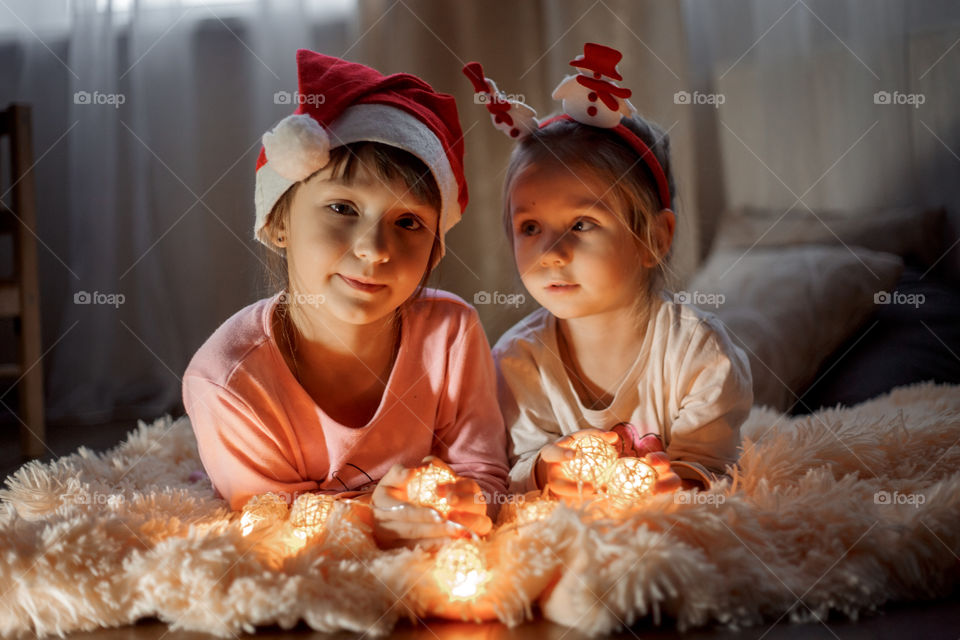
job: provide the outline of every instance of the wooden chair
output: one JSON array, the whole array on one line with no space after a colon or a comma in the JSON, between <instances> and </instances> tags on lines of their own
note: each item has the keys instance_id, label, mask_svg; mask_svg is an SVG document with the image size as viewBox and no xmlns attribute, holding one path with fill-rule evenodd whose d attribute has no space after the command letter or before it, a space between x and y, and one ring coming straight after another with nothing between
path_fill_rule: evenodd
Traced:
<instances>
[{"instance_id":1,"label":"wooden chair","mask_svg":"<svg viewBox=\"0 0 960 640\"><path fill-rule=\"evenodd\" d=\"M0 278L0 318L12 318L17 339L18 363L0 364L0 377L13 379L18 386L21 452L24 457L39 457L46 451L40 313L35 226L35 190L32 169L31 109L28 105L14 104L0 112L0 137L7 137L9 142L10 183L0 182L0 194L9 192L12 209L0 198L0 235L11 235L13 250L13 268L11 278Z\"/></svg>"}]
</instances>

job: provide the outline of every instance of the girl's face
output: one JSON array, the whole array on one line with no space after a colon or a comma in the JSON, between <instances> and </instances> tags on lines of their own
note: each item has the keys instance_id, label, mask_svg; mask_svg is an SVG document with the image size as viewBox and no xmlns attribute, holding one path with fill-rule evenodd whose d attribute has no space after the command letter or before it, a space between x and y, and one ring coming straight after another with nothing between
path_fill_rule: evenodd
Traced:
<instances>
[{"instance_id":1,"label":"girl's face","mask_svg":"<svg viewBox=\"0 0 960 640\"><path fill-rule=\"evenodd\" d=\"M288 268L295 295L305 294L304 299L293 302L308 312L315 308L320 317L358 325L373 323L390 315L415 292L426 271L439 220L439 213L432 207L416 199L402 183L384 181L361 165L350 181L333 176L331 168L326 168L301 185L294 194L289 209L289 228L282 230L285 240L278 244L287 248Z\"/></svg>"},{"instance_id":2,"label":"girl's face","mask_svg":"<svg viewBox=\"0 0 960 640\"><path fill-rule=\"evenodd\" d=\"M526 289L541 305L558 318L569 319L634 308L645 273L637 243L631 231L615 212L616 203L610 186L587 171L574 172L563 165L529 165L515 176L511 185L509 200L516 263Z\"/></svg>"}]
</instances>

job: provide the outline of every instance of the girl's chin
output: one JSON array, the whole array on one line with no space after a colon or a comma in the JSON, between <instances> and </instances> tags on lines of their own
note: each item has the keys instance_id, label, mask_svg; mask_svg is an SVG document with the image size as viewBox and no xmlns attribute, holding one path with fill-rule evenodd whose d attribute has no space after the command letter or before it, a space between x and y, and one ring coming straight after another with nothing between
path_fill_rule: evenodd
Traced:
<instances>
[{"instance_id":1,"label":"girl's chin","mask_svg":"<svg viewBox=\"0 0 960 640\"><path fill-rule=\"evenodd\" d=\"M538 301L546 310L558 319L574 319L590 314L584 310L578 305L559 305L552 301L554 303L548 305Z\"/></svg>"},{"instance_id":2,"label":"girl's chin","mask_svg":"<svg viewBox=\"0 0 960 640\"><path fill-rule=\"evenodd\" d=\"M332 320L358 326L378 323L392 317L399 305L381 301L368 301L353 299L329 299L323 314Z\"/></svg>"}]
</instances>

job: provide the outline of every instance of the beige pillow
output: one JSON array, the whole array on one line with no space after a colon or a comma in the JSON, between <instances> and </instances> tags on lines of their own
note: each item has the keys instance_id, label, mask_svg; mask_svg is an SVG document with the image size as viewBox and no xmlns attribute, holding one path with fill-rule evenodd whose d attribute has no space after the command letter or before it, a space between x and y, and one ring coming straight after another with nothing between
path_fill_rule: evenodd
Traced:
<instances>
[{"instance_id":1,"label":"beige pillow","mask_svg":"<svg viewBox=\"0 0 960 640\"><path fill-rule=\"evenodd\" d=\"M911 207L842 212L833 210L822 210L814 212L798 206L777 221L784 212L770 209L747 207L725 213L717 234L714 246L716 250L739 247L765 247L804 244L850 245L894 254L929 267L941 257L946 249L945 213L943 209L931 209L917 206Z\"/></svg>"},{"instance_id":2,"label":"beige pillow","mask_svg":"<svg viewBox=\"0 0 960 640\"><path fill-rule=\"evenodd\" d=\"M686 292L688 299L702 308L715 313L727 327L734 341L744 349L751 363L755 403L786 411L812 382L823 362L858 329L876 309L874 294L893 290L903 270L903 261L895 255L860 248L811 244L777 248L731 249L715 251L691 281Z\"/></svg>"}]
</instances>

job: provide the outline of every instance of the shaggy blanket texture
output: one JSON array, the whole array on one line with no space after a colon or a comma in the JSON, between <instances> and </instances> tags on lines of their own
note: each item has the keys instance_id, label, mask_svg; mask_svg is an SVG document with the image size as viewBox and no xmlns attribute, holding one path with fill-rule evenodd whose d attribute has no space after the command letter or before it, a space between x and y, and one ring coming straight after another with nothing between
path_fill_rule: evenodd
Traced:
<instances>
[{"instance_id":1,"label":"shaggy blanket texture","mask_svg":"<svg viewBox=\"0 0 960 640\"><path fill-rule=\"evenodd\" d=\"M510 625L525 621L538 603L546 619L597 635L649 616L656 624L667 618L683 629L712 624L740 627L783 620L810 621L838 612L852 618L892 601L943 596L960 582L960 387L927 383L899 389L861 405L792 418L758 406L743 426L743 451L731 479L707 491L658 496L619 518L601 517L560 505L544 520L497 529L481 543L492 577L485 589L499 619ZM401 616L427 616L433 611L418 583L429 578L435 554L421 549L377 550L363 524L334 512L322 536L293 554L283 550L273 526L244 537L239 520L196 472L202 469L188 420L165 417L131 432L126 441L103 455L85 449L47 464L32 461L7 478L0 512L0 633L45 635L125 625L151 615L178 629L198 630L225 636L273 623L289 629L301 620L318 631L364 630L377 635L388 633ZM541 589L546 575L560 576L548 592Z\"/></svg>"}]
</instances>

